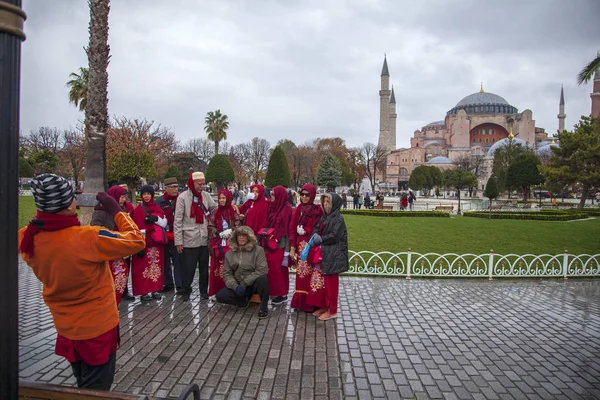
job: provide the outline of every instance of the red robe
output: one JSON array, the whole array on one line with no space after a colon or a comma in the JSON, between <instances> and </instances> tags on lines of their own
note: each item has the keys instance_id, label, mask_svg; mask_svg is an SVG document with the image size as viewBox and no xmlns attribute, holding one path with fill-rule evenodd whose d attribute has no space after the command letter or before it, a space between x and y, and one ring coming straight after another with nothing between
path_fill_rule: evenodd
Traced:
<instances>
[{"instance_id":1,"label":"red robe","mask_svg":"<svg viewBox=\"0 0 600 400\"><path fill-rule=\"evenodd\" d=\"M162 290L164 278L164 245L154 243L151 236L152 231L157 227L155 224L145 224L144 220L147 214L140 203L133 212L133 219L140 229L146 229L146 246L143 257L137 254L132 256L132 291L134 296L149 294L155 292ZM149 213L162 218L164 214L161 208L155 205L152 199L146 206Z\"/></svg>"}]
</instances>

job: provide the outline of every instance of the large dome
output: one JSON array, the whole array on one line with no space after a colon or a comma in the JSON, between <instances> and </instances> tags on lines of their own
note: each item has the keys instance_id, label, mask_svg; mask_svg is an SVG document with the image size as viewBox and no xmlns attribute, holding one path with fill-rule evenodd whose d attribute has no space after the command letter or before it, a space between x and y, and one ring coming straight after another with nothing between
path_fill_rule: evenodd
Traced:
<instances>
[{"instance_id":1,"label":"large dome","mask_svg":"<svg viewBox=\"0 0 600 400\"><path fill-rule=\"evenodd\" d=\"M501 105L510 105L504 98L500 96L493 93L485 92L478 92L472 94L465 97L456 104L456 107L462 106L473 105L496 104Z\"/></svg>"},{"instance_id":2,"label":"large dome","mask_svg":"<svg viewBox=\"0 0 600 400\"><path fill-rule=\"evenodd\" d=\"M509 104L504 98L493 93L480 91L481 92L474 93L465 97L458 102L455 107L448 111L448 114L455 114L460 110L464 110L468 114L513 114L518 112L518 109Z\"/></svg>"},{"instance_id":3,"label":"large dome","mask_svg":"<svg viewBox=\"0 0 600 400\"><path fill-rule=\"evenodd\" d=\"M492 145L489 149L487 155L487 157L494 157L494 154L496 150L507 145L510 141L509 137L504 139L500 140ZM521 146L525 147L529 146L525 140L518 138L514 138L512 139L514 144L521 144Z\"/></svg>"}]
</instances>

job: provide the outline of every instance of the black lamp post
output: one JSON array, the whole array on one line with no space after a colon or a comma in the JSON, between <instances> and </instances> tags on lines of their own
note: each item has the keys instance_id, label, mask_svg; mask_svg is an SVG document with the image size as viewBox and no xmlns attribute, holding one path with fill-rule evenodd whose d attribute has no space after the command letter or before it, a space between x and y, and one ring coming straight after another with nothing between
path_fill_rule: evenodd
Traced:
<instances>
[{"instance_id":1,"label":"black lamp post","mask_svg":"<svg viewBox=\"0 0 600 400\"><path fill-rule=\"evenodd\" d=\"M457 168L458 172L458 182L457 186L458 198L458 206L457 215L462 215L461 206L461 182L462 170L462 166L459 165Z\"/></svg>"},{"instance_id":2,"label":"black lamp post","mask_svg":"<svg viewBox=\"0 0 600 400\"><path fill-rule=\"evenodd\" d=\"M2 331L0 338L0 398L11 400L18 399L18 263L17 256L18 204L18 181L19 104L21 43L25 38L23 27L26 16L21 7L21 0L0 0L0 178L0 197L4 202L0 215L3 222L0 226L0 259L3 263L0 273L0 302L2 309L0 316L0 324Z\"/></svg>"}]
</instances>

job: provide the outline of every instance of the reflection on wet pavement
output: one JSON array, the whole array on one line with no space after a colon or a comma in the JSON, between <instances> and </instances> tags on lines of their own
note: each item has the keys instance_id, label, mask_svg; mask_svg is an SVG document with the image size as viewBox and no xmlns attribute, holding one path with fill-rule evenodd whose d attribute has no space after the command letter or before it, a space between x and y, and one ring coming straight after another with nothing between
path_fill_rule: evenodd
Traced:
<instances>
[{"instance_id":1,"label":"reflection on wet pavement","mask_svg":"<svg viewBox=\"0 0 600 400\"><path fill-rule=\"evenodd\" d=\"M118 355L114 390L131 393L145 393L160 397L176 397L189 382L196 382L202 389L202 398L269 398L278 399L309 398L487 398L541 398L600 398L600 280L414 280L355 277L343 277L340 282L340 319L323 322L309 314L292 311L286 306L271 307L269 318L258 321L256 305L243 311L209 301L201 301L197 292L185 303L172 293L149 303L123 301L120 306L122 340ZM19 265L20 379L74 385L69 363L54 354L55 332L50 315L40 296L41 285L27 267Z\"/></svg>"}]
</instances>

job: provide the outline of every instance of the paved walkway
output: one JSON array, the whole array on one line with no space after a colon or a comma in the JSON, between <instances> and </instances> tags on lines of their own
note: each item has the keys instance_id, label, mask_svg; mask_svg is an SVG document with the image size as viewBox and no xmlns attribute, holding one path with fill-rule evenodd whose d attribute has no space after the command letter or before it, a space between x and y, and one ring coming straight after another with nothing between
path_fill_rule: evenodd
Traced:
<instances>
[{"instance_id":1,"label":"paved walkway","mask_svg":"<svg viewBox=\"0 0 600 400\"><path fill-rule=\"evenodd\" d=\"M324 322L283 306L273 309L268 319L258 321L255 306L243 311L210 302L200 302L196 292L187 304L169 294L162 301L122 303L120 308L122 344L118 354L115 390L132 393L145 393L160 397L175 397L191 381L201 386L202 398L341 399L397 398L438 399L596 399L600 398L600 280L512 280L416 280L344 277L340 284L341 319ZM20 265L20 379L71 385L75 383L68 363L53 354L55 335L50 316L40 296L40 285L28 268Z\"/></svg>"}]
</instances>

